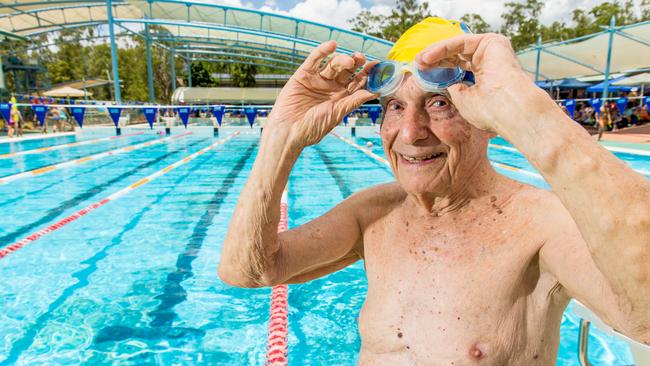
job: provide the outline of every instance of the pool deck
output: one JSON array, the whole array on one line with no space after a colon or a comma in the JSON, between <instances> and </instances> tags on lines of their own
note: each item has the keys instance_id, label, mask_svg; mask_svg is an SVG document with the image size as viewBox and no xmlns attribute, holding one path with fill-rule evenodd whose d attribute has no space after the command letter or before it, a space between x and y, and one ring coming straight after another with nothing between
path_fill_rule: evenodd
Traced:
<instances>
[{"instance_id":1,"label":"pool deck","mask_svg":"<svg viewBox=\"0 0 650 366\"><path fill-rule=\"evenodd\" d=\"M76 132L52 133L44 134L40 133L27 133L20 137L14 137L10 138L6 136L0 137L0 143L4 143L15 142L30 140L43 139L59 137L67 136L76 134Z\"/></svg>"},{"instance_id":2,"label":"pool deck","mask_svg":"<svg viewBox=\"0 0 650 366\"><path fill-rule=\"evenodd\" d=\"M601 143L606 146L617 147L642 150L650 152L650 124L644 124L646 125L625 128L614 132L605 132L602 137Z\"/></svg>"}]
</instances>

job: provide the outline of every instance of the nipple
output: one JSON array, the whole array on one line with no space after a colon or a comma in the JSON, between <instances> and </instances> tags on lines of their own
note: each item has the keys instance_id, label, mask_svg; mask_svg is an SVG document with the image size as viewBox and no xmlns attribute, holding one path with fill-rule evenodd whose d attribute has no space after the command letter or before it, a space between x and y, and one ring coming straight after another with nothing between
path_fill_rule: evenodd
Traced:
<instances>
[{"instance_id":1,"label":"nipple","mask_svg":"<svg viewBox=\"0 0 650 366\"><path fill-rule=\"evenodd\" d=\"M486 355L486 345L480 343L476 343L470 348L469 353L469 354L472 359L479 360L485 357Z\"/></svg>"}]
</instances>

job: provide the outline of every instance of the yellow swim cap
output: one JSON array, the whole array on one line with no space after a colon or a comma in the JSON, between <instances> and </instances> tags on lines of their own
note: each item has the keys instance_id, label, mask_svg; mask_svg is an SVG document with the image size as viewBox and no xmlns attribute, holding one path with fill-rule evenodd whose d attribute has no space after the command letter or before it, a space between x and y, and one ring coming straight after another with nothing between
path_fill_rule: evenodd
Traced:
<instances>
[{"instance_id":1,"label":"yellow swim cap","mask_svg":"<svg viewBox=\"0 0 650 366\"><path fill-rule=\"evenodd\" d=\"M402 62L411 62L421 50L433 43L459 35L461 35L469 31L464 24L458 21L448 20L436 17L427 17L404 32L391 49L387 55L387 59Z\"/></svg>"}]
</instances>

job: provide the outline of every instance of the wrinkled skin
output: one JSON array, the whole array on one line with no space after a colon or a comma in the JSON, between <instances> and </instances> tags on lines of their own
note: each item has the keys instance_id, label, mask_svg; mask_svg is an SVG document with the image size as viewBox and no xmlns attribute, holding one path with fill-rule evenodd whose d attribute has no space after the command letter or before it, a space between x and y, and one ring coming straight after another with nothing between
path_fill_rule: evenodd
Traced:
<instances>
[{"instance_id":1,"label":"wrinkled skin","mask_svg":"<svg viewBox=\"0 0 650 366\"><path fill-rule=\"evenodd\" d=\"M321 63L336 46L330 41L315 49L281 92L263 134L259 153L236 208L222 250L219 274L226 283L247 288L309 281L364 259L368 282L368 295L358 320L362 343L359 365L550 365L555 363L562 312L571 298L582 301L607 323L635 340L650 343L650 219L650 183L596 144L553 103L522 71L506 38L493 34L460 36L434 44L421 52L416 60L422 68L457 65L475 73L476 86L451 85L446 96L423 92L409 75L394 95L382 98L385 113L380 135L397 182L368 188L349 197L326 214L302 226L277 234L280 198L294 163L304 148L321 140L343 116L365 101L378 97L362 89L370 64L353 76L364 61L363 56L335 56L321 68ZM487 158L487 139L496 132L514 144L544 177L553 191L542 190L511 180L493 170Z\"/></svg>"}]
</instances>

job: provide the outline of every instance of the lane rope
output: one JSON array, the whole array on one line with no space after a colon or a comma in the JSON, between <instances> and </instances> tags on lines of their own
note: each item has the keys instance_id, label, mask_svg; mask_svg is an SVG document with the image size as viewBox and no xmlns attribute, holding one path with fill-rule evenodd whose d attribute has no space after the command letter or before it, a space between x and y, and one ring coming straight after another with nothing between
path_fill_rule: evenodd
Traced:
<instances>
[{"instance_id":1,"label":"lane rope","mask_svg":"<svg viewBox=\"0 0 650 366\"><path fill-rule=\"evenodd\" d=\"M7 246L0 250L0 259L4 258L8 255L18 250L26 245L35 241L47 234L55 231L93 211L109 202L114 201L141 186L152 181L157 178L178 167L185 164L190 161L216 147L225 143L240 133L236 132L227 137L219 140L204 148L136 182L114 193L91 205L76 212L71 215L32 234L14 243Z\"/></svg>"},{"instance_id":2,"label":"lane rope","mask_svg":"<svg viewBox=\"0 0 650 366\"><path fill-rule=\"evenodd\" d=\"M285 284L273 286L271 294L270 316L267 343L267 360L266 364L270 366L286 366L288 362L287 356L288 350L288 346L287 342L288 336L288 286ZM282 195L280 210L280 221L278 225L278 232L282 232L288 230L288 204L287 193L286 188Z\"/></svg>"},{"instance_id":3,"label":"lane rope","mask_svg":"<svg viewBox=\"0 0 650 366\"><path fill-rule=\"evenodd\" d=\"M361 151L365 154L378 161L390 167L389 162L384 158L357 144L349 139L342 136L335 132L331 132L334 136ZM491 165L496 167L513 171L540 179L544 179L539 173L532 172L519 168L507 164L491 161L490 160Z\"/></svg>"},{"instance_id":4,"label":"lane rope","mask_svg":"<svg viewBox=\"0 0 650 366\"><path fill-rule=\"evenodd\" d=\"M390 163L384 158L374 153L368 149L363 147L359 145L353 141L347 138L342 136L335 132L331 132L334 136L361 151L368 156L374 159L390 168Z\"/></svg>"},{"instance_id":5,"label":"lane rope","mask_svg":"<svg viewBox=\"0 0 650 366\"><path fill-rule=\"evenodd\" d=\"M82 141L50 146L27 150L20 151L11 153L0 154L0 159L10 158L23 155L32 154L36 154L56 150L78 146L88 145L105 141L108 141L119 138L127 137L144 134L144 131L129 134L117 136L113 136L89 140Z\"/></svg>"},{"instance_id":6,"label":"lane rope","mask_svg":"<svg viewBox=\"0 0 650 366\"><path fill-rule=\"evenodd\" d=\"M0 185L20 179L39 175L59 169L78 165L93 160L97 160L109 156L125 152L131 152L146 147L162 143L166 143L174 139L186 136L193 133L191 132L187 132L182 134L171 137L167 137L133 145L131 145L100 153L63 162L11 175L0 178Z\"/></svg>"},{"instance_id":7,"label":"lane rope","mask_svg":"<svg viewBox=\"0 0 650 366\"><path fill-rule=\"evenodd\" d=\"M604 146L606 145L600 145L613 152L617 152L624 153L639 155L645 155L650 156L650 152L623 148ZM514 152L522 156L524 155L520 151L515 148L509 146L494 144L489 144L489 147ZM618 158L625 162L630 168L643 175L650 175L650 171L648 171L631 167L628 161ZM630 150L634 150L631 153Z\"/></svg>"}]
</instances>

